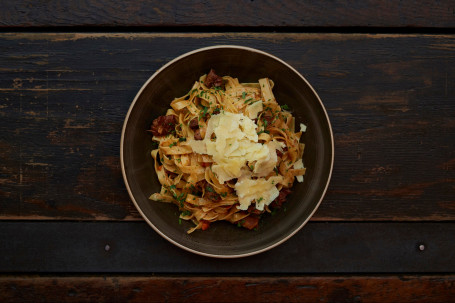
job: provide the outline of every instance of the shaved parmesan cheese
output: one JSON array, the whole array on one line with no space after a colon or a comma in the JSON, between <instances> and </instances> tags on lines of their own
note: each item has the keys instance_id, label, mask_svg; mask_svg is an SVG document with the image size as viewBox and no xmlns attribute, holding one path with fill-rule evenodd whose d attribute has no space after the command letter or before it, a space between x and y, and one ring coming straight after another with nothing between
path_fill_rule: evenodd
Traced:
<instances>
[{"instance_id":1,"label":"shaved parmesan cheese","mask_svg":"<svg viewBox=\"0 0 455 303\"><path fill-rule=\"evenodd\" d=\"M194 152L198 153L211 155L213 159L212 171L217 175L218 180L221 184L234 178L239 178L244 174L241 168L245 168L248 162L256 162L254 169L257 176L265 176L272 171L277 161L276 154L276 143L265 145L258 143L257 126L254 121L242 114L236 114L228 112L224 112L217 115L213 115L208 122L206 135L203 141L189 141L188 144L192 147ZM211 139L214 134L215 138Z\"/></svg>"},{"instance_id":2,"label":"shaved parmesan cheese","mask_svg":"<svg viewBox=\"0 0 455 303\"><path fill-rule=\"evenodd\" d=\"M245 111L247 115L250 119L255 119L258 117L258 113L262 111L263 110L263 106L262 101L258 101L246 107Z\"/></svg>"},{"instance_id":3,"label":"shaved parmesan cheese","mask_svg":"<svg viewBox=\"0 0 455 303\"><path fill-rule=\"evenodd\" d=\"M264 158L257 161L254 167L254 174L255 176L264 177L268 175L273 169L276 165L277 161L276 147L276 143L272 141L267 144L267 146L269 150L269 154Z\"/></svg>"},{"instance_id":4,"label":"shaved parmesan cheese","mask_svg":"<svg viewBox=\"0 0 455 303\"><path fill-rule=\"evenodd\" d=\"M277 184L283 180L282 176L275 176L271 177L267 180L264 178L259 178L255 180L248 178L243 179L239 181L235 184L235 188L240 204L237 208L241 210L247 210L254 200L256 209L260 210L264 210L264 206L269 204L278 197L279 193L278 189L276 187Z\"/></svg>"},{"instance_id":5,"label":"shaved parmesan cheese","mask_svg":"<svg viewBox=\"0 0 455 303\"><path fill-rule=\"evenodd\" d=\"M304 168L302 159L297 160L294 164L294 169L302 169ZM303 176L299 175L300 176L296 176L297 181L299 182L303 182L304 180Z\"/></svg>"},{"instance_id":6,"label":"shaved parmesan cheese","mask_svg":"<svg viewBox=\"0 0 455 303\"><path fill-rule=\"evenodd\" d=\"M207 151L206 147L205 142L196 140L190 140L189 142L188 140L188 145L192 148L193 152L200 154L206 154L207 152Z\"/></svg>"},{"instance_id":7,"label":"shaved parmesan cheese","mask_svg":"<svg viewBox=\"0 0 455 303\"><path fill-rule=\"evenodd\" d=\"M301 123L300 124L300 131L302 132L306 132L307 126L305 124Z\"/></svg>"}]
</instances>

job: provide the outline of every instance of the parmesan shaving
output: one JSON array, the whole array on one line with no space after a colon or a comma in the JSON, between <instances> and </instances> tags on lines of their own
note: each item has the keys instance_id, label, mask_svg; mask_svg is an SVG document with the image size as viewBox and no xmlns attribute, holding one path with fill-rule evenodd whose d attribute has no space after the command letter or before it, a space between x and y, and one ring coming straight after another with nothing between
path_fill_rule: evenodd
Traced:
<instances>
[{"instance_id":1,"label":"parmesan shaving","mask_svg":"<svg viewBox=\"0 0 455 303\"><path fill-rule=\"evenodd\" d=\"M217 115L213 115L209 120L206 134L204 140L200 141L190 140L189 144L195 153L207 154L213 157L212 171L217 175L218 181L222 184L232 179L242 177L242 168L246 168L248 162L257 162L253 167L254 174L257 176L265 176L273 170L277 161L276 150L276 143L264 144L258 143L257 126L254 121L242 114L236 114L228 112L224 112ZM211 135L215 135L214 139Z\"/></svg>"}]
</instances>

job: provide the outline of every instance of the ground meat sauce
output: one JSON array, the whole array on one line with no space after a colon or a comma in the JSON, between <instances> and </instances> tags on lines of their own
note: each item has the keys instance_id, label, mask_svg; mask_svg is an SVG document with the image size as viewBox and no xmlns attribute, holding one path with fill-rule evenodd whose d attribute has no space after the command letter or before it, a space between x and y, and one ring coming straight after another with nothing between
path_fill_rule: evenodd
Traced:
<instances>
[{"instance_id":1,"label":"ground meat sauce","mask_svg":"<svg viewBox=\"0 0 455 303\"><path fill-rule=\"evenodd\" d=\"M221 196L217 193L215 191L208 183L206 183L205 190L205 195L204 197L211 200L216 202L221 200Z\"/></svg>"},{"instance_id":2,"label":"ground meat sauce","mask_svg":"<svg viewBox=\"0 0 455 303\"><path fill-rule=\"evenodd\" d=\"M196 129L194 132L194 139L197 140L203 140L200 130L201 129Z\"/></svg>"},{"instance_id":3,"label":"ground meat sauce","mask_svg":"<svg viewBox=\"0 0 455 303\"><path fill-rule=\"evenodd\" d=\"M177 122L177 117L173 115L169 115L165 116L160 116L153 121L152 125L150 130L154 136L163 136L168 135L171 131L175 129L175 125Z\"/></svg>"},{"instance_id":4,"label":"ground meat sauce","mask_svg":"<svg viewBox=\"0 0 455 303\"><path fill-rule=\"evenodd\" d=\"M283 153L281 151L277 150L276 151L277 156L281 158L283 155Z\"/></svg>"},{"instance_id":5,"label":"ground meat sauce","mask_svg":"<svg viewBox=\"0 0 455 303\"><path fill-rule=\"evenodd\" d=\"M245 228L250 229L250 230L255 228L258 226L259 218L260 217L251 216L251 215L245 218L240 221L241 222L241 226Z\"/></svg>"},{"instance_id":6,"label":"ground meat sauce","mask_svg":"<svg viewBox=\"0 0 455 303\"><path fill-rule=\"evenodd\" d=\"M268 125L271 125L273 121L274 118L272 116L268 116L264 115L263 117L262 115L262 119L267 121Z\"/></svg>"},{"instance_id":7,"label":"ground meat sauce","mask_svg":"<svg viewBox=\"0 0 455 303\"><path fill-rule=\"evenodd\" d=\"M213 86L217 87L221 87L223 84L223 79L217 75L216 75L214 70L212 69L211 69L204 82L205 85L209 88L210 88Z\"/></svg>"},{"instance_id":8,"label":"ground meat sauce","mask_svg":"<svg viewBox=\"0 0 455 303\"><path fill-rule=\"evenodd\" d=\"M199 118L194 118L190 121L189 126L190 128L194 130L199 128L198 119Z\"/></svg>"},{"instance_id":9,"label":"ground meat sauce","mask_svg":"<svg viewBox=\"0 0 455 303\"><path fill-rule=\"evenodd\" d=\"M281 208L282 204L286 201L287 194L288 195L292 192L290 189L284 188L280 190L279 195L271 204L271 207L274 208Z\"/></svg>"},{"instance_id":10,"label":"ground meat sauce","mask_svg":"<svg viewBox=\"0 0 455 303\"><path fill-rule=\"evenodd\" d=\"M263 211L256 209L255 205L250 205L248 209L247 210L248 213L258 215L262 214L265 211Z\"/></svg>"}]
</instances>

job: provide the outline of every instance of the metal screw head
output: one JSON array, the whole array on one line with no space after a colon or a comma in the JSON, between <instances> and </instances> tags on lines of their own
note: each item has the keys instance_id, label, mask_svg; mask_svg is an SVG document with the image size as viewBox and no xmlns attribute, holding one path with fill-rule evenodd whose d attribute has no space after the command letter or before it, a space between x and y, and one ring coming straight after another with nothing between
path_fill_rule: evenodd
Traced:
<instances>
[{"instance_id":1,"label":"metal screw head","mask_svg":"<svg viewBox=\"0 0 455 303\"><path fill-rule=\"evenodd\" d=\"M425 245L424 244L420 244L418 248L419 248L420 251L424 251L425 249Z\"/></svg>"},{"instance_id":2,"label":"metal screw head","mask_svg":"<svg viewBox=\"0 0 455 303\"><path fill-rule=\"evenodd\" d=\"M109 251L110 250L110 246L107 244L106 244L104 249L106 250L104 251Z\"/></svg>"}]
</instances>

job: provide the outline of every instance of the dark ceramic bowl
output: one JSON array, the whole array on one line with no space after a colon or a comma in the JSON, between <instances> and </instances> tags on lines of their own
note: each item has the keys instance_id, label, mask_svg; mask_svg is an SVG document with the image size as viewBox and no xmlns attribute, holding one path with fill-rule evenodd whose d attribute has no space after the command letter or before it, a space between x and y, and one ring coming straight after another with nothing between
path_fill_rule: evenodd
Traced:
<instances>
[{"instance_id":1,"label":"dark ceramic bowl","mask_svg":"<svg viewBox=\"0 0 455 303\"><path fill-rule=\"evenodd\" d=\"M214 46L200 49L187 53L169 62L155 73L141 88L130 107L124 123L121 139L121 166L124 179L130 197L141 214L151 227L172 243L191 252L207 256L225 258L241 257L260 253L278 245L288 239L303 227L319 206L327 189L332 170L334 155L333 136L328 116L320 98L304 77L288 64L270 54L251 48L236 46ZM160 191L160 184L155 174L153 160L150 154L152 147L151 137L145 130L149 128L152 121L160 115L164 115L172 100L187 93L200 76L208 72L212 67L218 75L228 75L238 78L240 82L254 82L263 77L270 77L275 82L274 93L279 103L290 105L297 124L302 123L308 125L301 141L306 144L303 161L307 168L304 183L295 182L292 193L285 204L286 212L283 208L273 216L263 215L257 231L251 231L226 222L216 222L206 231L198 230L189 235L185 232L194 224L186 221L179 223L177 205L155 202L148 199L151 194Z\"/></svg>"}]
</instances>

